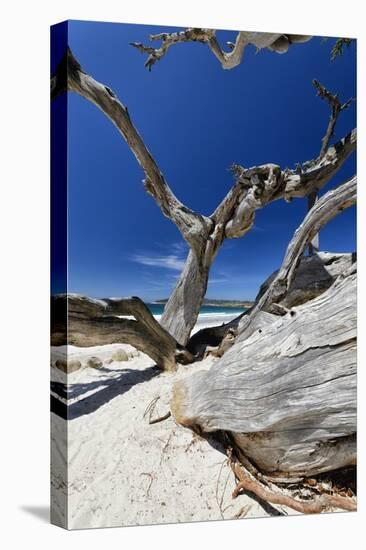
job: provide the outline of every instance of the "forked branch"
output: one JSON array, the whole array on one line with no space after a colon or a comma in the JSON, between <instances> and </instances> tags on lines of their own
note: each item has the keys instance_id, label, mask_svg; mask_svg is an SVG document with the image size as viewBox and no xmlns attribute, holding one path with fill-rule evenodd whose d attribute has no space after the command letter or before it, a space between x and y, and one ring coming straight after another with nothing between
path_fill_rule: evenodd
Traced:
<instances>
[{"instance_id":1,"label":"forked branch","mask_svg":"<svg viewBox=\"0 0 366 550\"><path fill-rule=\"evenodd\" d=\"M342 104L339 99L337 94L333 94L327 90L324 86L315 79L314 78L313 83L317 91L317 95L328 102L331 110L329 122L326 132L322 140L322 145L321 150L319 154L319 160L321 160L325 155L331 139L334 133L334 131L338 117L341 112L349 107L353 100L353 98L351 98L346 102Z\"/></svg>"},{"instance_id":2,"label":"forked branch","mask_svg":"<svg viewBox=\"0 0 366 550\"><path fill-rule=\"evenodd\" d=\"M346 110L352 101L352 98L342 105L337 95L331 94L326 88L315 79L314 78L313 84L317 90L317 95L323 99L327 100L329 104L331 112L330 113L330 117L326 132L322 140L322 146L318 158L320 160L324 157L335 129L337 119L341 111ZM312 255L319 249L319 235L317 234L309 244L309 254ZM310 210L314 205L317 199L317 192L315 191L308 196L308 209Z\"/></svg>"},{"instance_id":3,"label":"forked branch","mask_svg":"<svg viewBox=\"0 0 366 550\"><path fill-rule=\"evenodd\" d=\"M289 202L296 197L305 197L322 188L336 173L356 147L357 141L357 132L355 128L351 133L334 145L330 146L323 157L308 161L293 170L286 169L282 170L279 165L271 163L246 169L240 166L234 166L233 170L236 177L236 183L213 213L211 217L215 224L225 224L225 238L238 238L247 233L254 223L256 209L262 208L271 202L282 198Z\"/></svg>"},{"instance_id":4,"label":"forked branch","mask_svg":"<svg viewBox=\"0 0 366 550\"><path fill-rule=\"evenodd\" d=\"M278 199L291 200L295 197L304 197L316 192L331 179L356 147L357 136L356 129L334 145L329 147L323 156L297 166L296 170L282 169L277 164L266 164L247 169L240 166L235 166L236 183L210 217L199 214L181 203L170 189L156 162L133 124L127 109L108 86L103 85L84 72L69 49L51 81L52 98L68 90L79 94L99 107L119 130L145 173L144 187L154 198L164 215L174 222L191 249L184 269L168 302L165 307L162 322L166 329L182 344L186 343L197 318L198 312L206 291L209 271L216 255L225 238L237 238L246 234L253 225L256 210ZM256 43L258 47L279 47L279 38L267 33L240 33L229 55L240 52L243 35L249 43ZM196 40L205 39L196 29L194 35ZM171 37L164 34L159 37L168 44ZM291 37L291 44L305 37ZM215 37L210 30L211 47ZM180 41L181 36L179 32L175 40ZM192 39L191 35L185 35L185 39Z\"/></svg>"},{"instance_id":5,"label":"forked branch","mask_svg":"<svg viewBox=\"0 0 366 550\"><path fill-rule=\"evenodd\" d=\"M146 46L138 42L131 42L130 45L138 49L142 53L149 54L145 63L145 66L150 72L153 65L163 57L171 46L178 43L191 42L199 42L204 44L209 42L214 35L214 31L207 29L193 28L189 28L184 31L172 33L162 33L155 35L150 35L150 41L161 41L161 46L157 48L150 46Z\"/></svg>"},{"instance_id":6,"label":"forked branch","mask_svg":"<svg viewBox=\"0 0 366 550\"><path fill-rule=\"evenodd\" d=\"M303 35L294 35L274 33L264 33L240 31L236 37L235 43L228 42L227 45L230 51L224 51L221 47L216 37L217 30L201 28L188 28L182 32L166 33L162 33L155 35L150 35L150 41L161 41L160 47L156 48L137 42L129 43L143 53L149 54L144 66L150 70L155 63L165 56L171 46L179 43L192 42L199 42L203 44L207 44L220 63L223 69L231 69L240 64L246 47L251 44L255 46L258 50L267 48L278 53L286 53L291 44L306 42L311 39L311 36Z\"/></svg>"}]
</instances>

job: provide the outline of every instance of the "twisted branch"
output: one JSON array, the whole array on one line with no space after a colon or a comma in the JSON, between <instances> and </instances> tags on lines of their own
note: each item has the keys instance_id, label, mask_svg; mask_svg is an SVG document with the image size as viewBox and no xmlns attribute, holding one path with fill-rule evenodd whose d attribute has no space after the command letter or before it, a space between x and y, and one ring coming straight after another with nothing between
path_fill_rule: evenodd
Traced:
<instances>
[{"instance_id":1,"label":"twisted branch","mask_svg":"<svg viewBox=\"0 0 366 550\"><path fill-rule=\"evenodd\" d=\"M189 28L183 31L172 33L162 33L155 35L150 35L150 41L161 41L161 46L157 48L146 46L138 42L131 42L130 45L136 48L142 53L147 53L148 57L144 65L150 72L153 65L163 57L171 46L178 43L193 42L208 43L214 36L214 31L207 29Z\"/></svg>"},{"instance_id":2,"label":"twisted branch","mask_svg":"<svg viewBox=\"0 0 366 550\"><path fill-rule=\"evenodd\" d=\"M157 48L146 46L138 42L129 43L143 53L147 53L148 57L144 65L150 72L153 65L163 57L164 57L171 46L179 43L192 42L199 42L203 44L207 44L220 63L223 69L231 69L240 64L246 47L251 44L255 46L258 50L266 48L277 53L286 53L291 44L301 43L306 42L313 37L305 35L294 35L274 33L263 33L240 31L237 35L235 43L227 42L228 52L223 51L216 37L217 30L201 28L188 28L182 32L166 33L162 33L155 35L149 37L151 41L161 41L161 46Z\"/></svg>"},{"instance_id":3,"label":"twisted branch","mask_svg":"<svg viewBox=\"0 0 366 550\"><path fill-rule=\"evenodd\" d=\"M271 202L283 198L288 202L297 197L305 197L323 187L333 177L356 147L357 141L357 132L355 128L351 133L334 145L330 146L323 157L305 162L302 166L298 165L296 169L292 170L287 169L283 170L277 165L271 163L246 169L238 165L234 166L233 170L236 177L236 183L210 217L216 224L223 224L225 228L225 238L238 238L247 233L254 223L256 210L265 206Z\"/></svg>"},{"instance_id":4,"label":"twisted branch","mask_svg":"<svg viewBox=\"0 0 366 550\"><path fill-rule=\"evenodd\" d=\"M329 147L323 156L297 166L296 170L282 169L277 164L267 164L247 169L235 165L236 182L210 217L199 214L181 203L172 192L158 166L135 127L126 108L109 87L96 81L84 71L69 49L51 80L51 97L55 98L66 91L74 91L93 103L114 123L135 156L145 174L144 186L154 198L164 215L174 222L191 249L185 267L165 308L161 323L182 343L186 342L195 322L206 289L209 270L218 250L225 238L237 238L246 234L253 225L256 210L275 200L283 198L288 201L295 197L304 197L317 191L331 179L356 147L357 135L356 129L334 145ZM237 55L245 38L249 43L256 43L258 47L278 47L283 37L266 33L239 33L231 53ZM192 35L184 35L186 39L204 40L203 30L196 29ZM291 43L309 38L291 36ZM209 31L210 45L215 40L214 31ZM169 44L170 34L158 36ZM176 41L180 41L181 33L176 34Z\"/></svg>"}]
</instances>

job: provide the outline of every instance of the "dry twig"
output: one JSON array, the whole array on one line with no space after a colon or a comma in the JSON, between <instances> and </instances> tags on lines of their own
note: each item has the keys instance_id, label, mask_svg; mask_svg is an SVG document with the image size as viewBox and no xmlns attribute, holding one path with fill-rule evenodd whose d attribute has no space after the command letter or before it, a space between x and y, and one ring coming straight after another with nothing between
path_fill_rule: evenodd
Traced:
<instances>
[{"instance_id":1,"label":"dry twig","mask_svg":"<svg viewBox=\"0 0 366 550\"><path fill-rule=\"evenodd\" d=\"M148 422L150 425L158 423L167 419L171 416L171 412L169 411L165 414L161 416L154 418L152 418L153 413L155 410L157 402L160 398L160 396L157 396L151 401L145 410L143 417L144 419L148 414Z\"/></svg>"},{"instance_id":2,"label":"dry twig","mask_svg":"<svg viewBox=\"0 0 366 550\"><path fill-rule=\"evenodd\" d=\"M149 422L150 425L158 423L163 421L167 419L171 416L171 412L169 410L166 414L161 416L154 419L150 419Z\"/></svg>"}]
</instances>

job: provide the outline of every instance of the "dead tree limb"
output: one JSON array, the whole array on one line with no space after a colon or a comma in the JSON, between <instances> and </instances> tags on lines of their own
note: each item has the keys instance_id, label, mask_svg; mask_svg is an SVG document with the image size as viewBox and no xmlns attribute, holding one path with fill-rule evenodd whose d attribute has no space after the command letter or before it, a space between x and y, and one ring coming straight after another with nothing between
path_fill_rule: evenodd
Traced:
<instances>
[{"instance_id":1,"label":"dead tree limb","mask_svg":"<svg viewBox=\"0 0 366 550\"><path fill-rule=\"evenodd\" d=\"M331 110L330 117L327 129L325 134L322 140L322 145L319 156L319 160L324 157L329 145L331 139L334 133L335 128L338 117L341 112L349 107L353 100L353 98L351 98L346 102L342 104L339 99L337 94L333 94L327 90L324 86L315 79L314 78L313 83L317 91L317 95L328 102Z\"/></svg>"},{"instance_id":2,"label":"dead tree limb","mask_svg":"<svg viewBox=\"0 0 366 550\"><path fill-rule=\"evenodd\" d=\"M290 308L300 305L317 297L328 289L340 275L344 274L356 261L356 253L344 253L319 252L309 257L305 256L301 257L295 271L294 277L288 285L288 289L283 298L276 304L272 304L267 308L267 312L258 311L245 331L245 338L249 337L256 330L263 330L265 326L274 322L277 316L287 314ZM251 313L278 273L277 269L261 286L253 306L228 323L202 329L191 336L187 344L187 348L196 357L203 357L207 346L219 347L225 337L229 331L237 331L240 320ZM283 310L274 312L274 305Z\"/></svg>"},{"instance_id":3,"label":"dead tree limb","mask_svg":"<svg viewBox=\"0 0 366 550\"><path fill-rule=\"evenodd\" d=\"M328 102L330 107L330 117L326 132L322 140L322 146L318 157L320 161L325 155L329 145L330 141L333 136L338 117L341 112L349 107L352 101L352 98L342 104L339 100L338 95L330 92L314 78L313 84L317 90L317 95ZM309 244L309 254L312 255L319 249L319 234L316 234ZM314 205L317 199L317 192L315 191L308 196L308 210L310 210Z\"/></svg>"},{"instance_id":4,"label":"dead tree limb","mask_svg":"<svg viewBox=\"0 0 366 550\"><path fill-rule=\"evenodd\" d=\"M339 56L343 55L343 52L345 45L348 49L354 39L346 38L338 38L331 51L331 61L335 61Z\"/></svg>"},{"instance_id":5,"label":"dead tree limb","mask_svg":"<svg viewBox=\"0 0 366 550\"><path fill-rule=\"evenodd\" d=\"M283 199L290 202L293 198L300 198L320 189L332 178L355 149L357 141L357 133L356 128L339 142L329 147L325 155L321 160L315 159L304 163L301 171L288 169L282 170L278 165L268 164L247 169L237 166L235 168L236 183L210 217L213 223L214 230L210 234L203 249L198 257L190 253L178 282L165 307L161 323L184 346L196 322L198 314L207 286L209 270L225 238L239 238L245 235L254 224L256 211L276 200Z\"/></svg>"},{"instance_id":6,"label":"dead tree limb","mask_svg":"<svg viewBox=\"0 0 366 550\"><path fill-rule=\"evenodd\" d=\"M155 35L150 35L150 41L161 41L161 45L158 49L150 46L146 46L138 42L131 42L130 45L136 48L142 53L148 54L148 57L145 63L145 66L150 72L153 65L163 57L171 46L178 43L191 42L199 42L204 44L208 43L214 37L214 31L207 29L189 28L183 31L172 33L162 33Z\"/></svg>"},{"instance_id":7,"label":"dead tree limb","mask_svg":"<svg viewBox=\"0 0 366 550\"><path fill-rule=\"evenodd\" d=\"M223 69L231 69L240 64L246 47L249 45L254 45L259 50L266 48L277 53L286 53L291 44L294 44L306 42L313 37L305 35L294 35L274 33L268 33L248 32L242 31L238 32L235 43L227 43L229 51L225 52L221 47L216 37L217 30L201 28L187 28L186 30L172 33L162 33L155 35L150 35L150 41L161 41L160 47L156 48L137 42L129 43L141 52L149 55L144 65L150 72L153 65L163 57L165 56L171 46L181 43L190 42L198 42L207 45L220 63Z\"/></svg>"},{"instance_id":8,"label":"dead tree limb","mask_svg":"<svg viewBox=\"0 0 366 550\"><path fill-rule=\"evenodd\" d=\"M344 497L336 495L323 494L311 500L299 500L287 495L274 492L268 488L263 486L260 482L246 474L242 467L238 463L232 462L231 465L235 476L239 481L233 493L233 498L237 498L242 490L251 492L264 501L272 504L276 504L286 506L300 513L307 514L316 514L334 508L350 511L357 511L357 502L351 498Z\"/></svg>"},{"instance_id":9,"label":"dead tree limb","mask_svg":"<svg viewBox=\"0 0 366 550\"><path fill-rule=\"evenodd\" d=\"M206 291L210 268L225 238L237 238L243 236L253 225L256 210L275 200L282 199L289 201L296 197L304 197L318 190L331 179L356 147L356 130L329 148L322 159L317 159L304 163L300 170L281 169L277 164L267 164L247 169L235 166L236 183L210 217L195 212L180 202L171 191L154 159L149 152L134 125L126 108L109 87L98 82L85 73L69 49L66 56L50 83L53 97L67 90L74 91L93 103L104 112L119 130L145 173L144 183L148 192L152 194L163 213L175 223L190 248L184 269L165 307L161 322L165 329L184 347L195 324Z\"/></svg>"},{"instance_id":10,"label":"dead tree limb","mask_svg":"<svg viewBox=\"0 0 366 550\"><path fill-rule=\"evenodd\" d=\"M56 346L71 344L82 347L120 343L126 343L131 345L150 356L157 364L161 368L165 370L175 370L177 362L188 363L193 360L193 356L174 339L155 319L145 304L137 297L122 299L110 299L96 300L82 295L60 294L52 297L52 308L51 345ZM118 316L125 316L128 318L122 318Z\"/></svg>"},{"instance_id":11,"label":"dead tree limb","mask_svg":"<svg viewBox=\"0 0 366 550\"><path fill-rule=\"evenodd\" d=\"M202 432L221 430L230 433L236 446L264 475L288 479L314 475L356 464L356 422L357 418L356 393L356 275L353 271L338 280L318 298L292 309L293 314L279 317L267 326L257 328L248 338L240 339L206 372L198 372L174 385L171 410L177 422L187 426L197 427Z\"/></svg>"},{"instance_id":12,"label":"dead tree limb","mask_svg":"<svg viewBox=\"0 0 366 550\"><path fill-rule=\"evenodd\" d=\"M196 427L205 432L220 430L230 432L237 446L262 472L272 476L291 477L315 474L355 464L356 454L356 264L352 264L335 282L332 286L317 298L297 307L280 317L271 316L271 323L261 325L262 310L284 295L295 272L296 266L304 248L314 232L343 209L354 203L356 198L356 178L327 193L308 214L289 245L282 267L267 291L248 315L243 316L238 327L239 335L235 343L209 371L197 373L174 386L171 410L178 423Z\"/></svg>"},{"instance_id":13,"label":"dead tree limb","mask_svg":"<svg viewBox=\"0 0 366 550\"><path fill-rule=\"evenodd\" d=\"M307 245L312 239L314 235L318 233L320 229L335 217L342 211L356 203L357 179L355 175L352 179L335 189L330 191L321 198L308 213L301 224L296 231L287 248L285 256L281 266L276 276L265 293L259 300L248 315L242 318L239 324L239 332L243 332L252 323L254 318L259 311L269 311L271 304L277 304L287 293L295 276L297 267L302 254Z\"/></svg>"},{"instance_id":14,"label":"dead tree limb","mask_svg":"<svg viewBox=\"0 0 366 550\"><path fill-rule=\"evenodd\" d=\"M236 183L212 215L213 220L216 224L225 223L225 238L237 238L243 236L252 226L254 222L255 211L278 199L283 199L289 202L294 198L305 197L314 191L318 191L333 177L349 156L355 150L357 139L357 131L353 129L351 133L334 145L330 146L322 159L315 159L304 163L300 170L281 170L280 166L273 164L267 164L247 169L237 165L233 168L236 178Z\"/></svg>"}]
</instances>

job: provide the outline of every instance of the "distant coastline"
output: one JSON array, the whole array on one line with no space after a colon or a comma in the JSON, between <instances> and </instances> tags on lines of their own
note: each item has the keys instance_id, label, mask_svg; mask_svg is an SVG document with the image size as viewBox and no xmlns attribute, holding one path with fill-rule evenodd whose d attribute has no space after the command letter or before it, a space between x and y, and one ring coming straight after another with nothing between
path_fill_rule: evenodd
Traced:
<instances>
[{"instance_id":1,"label":"distant coastline","mask_svg":"<svg viewBox=\"0 0 366 550\"><path fill-rule=\"evenodd\" d=\"M228 300L210 299L206 299L202 302L204 306L216 307L225 308L242 308L246 309L253 306L254 302L249 300L242 301L240 300ZM160 299L149 303L153 304L161 304L163 305L167 303L168 299L164 299Z\"/></svg>"}]
</instances>

